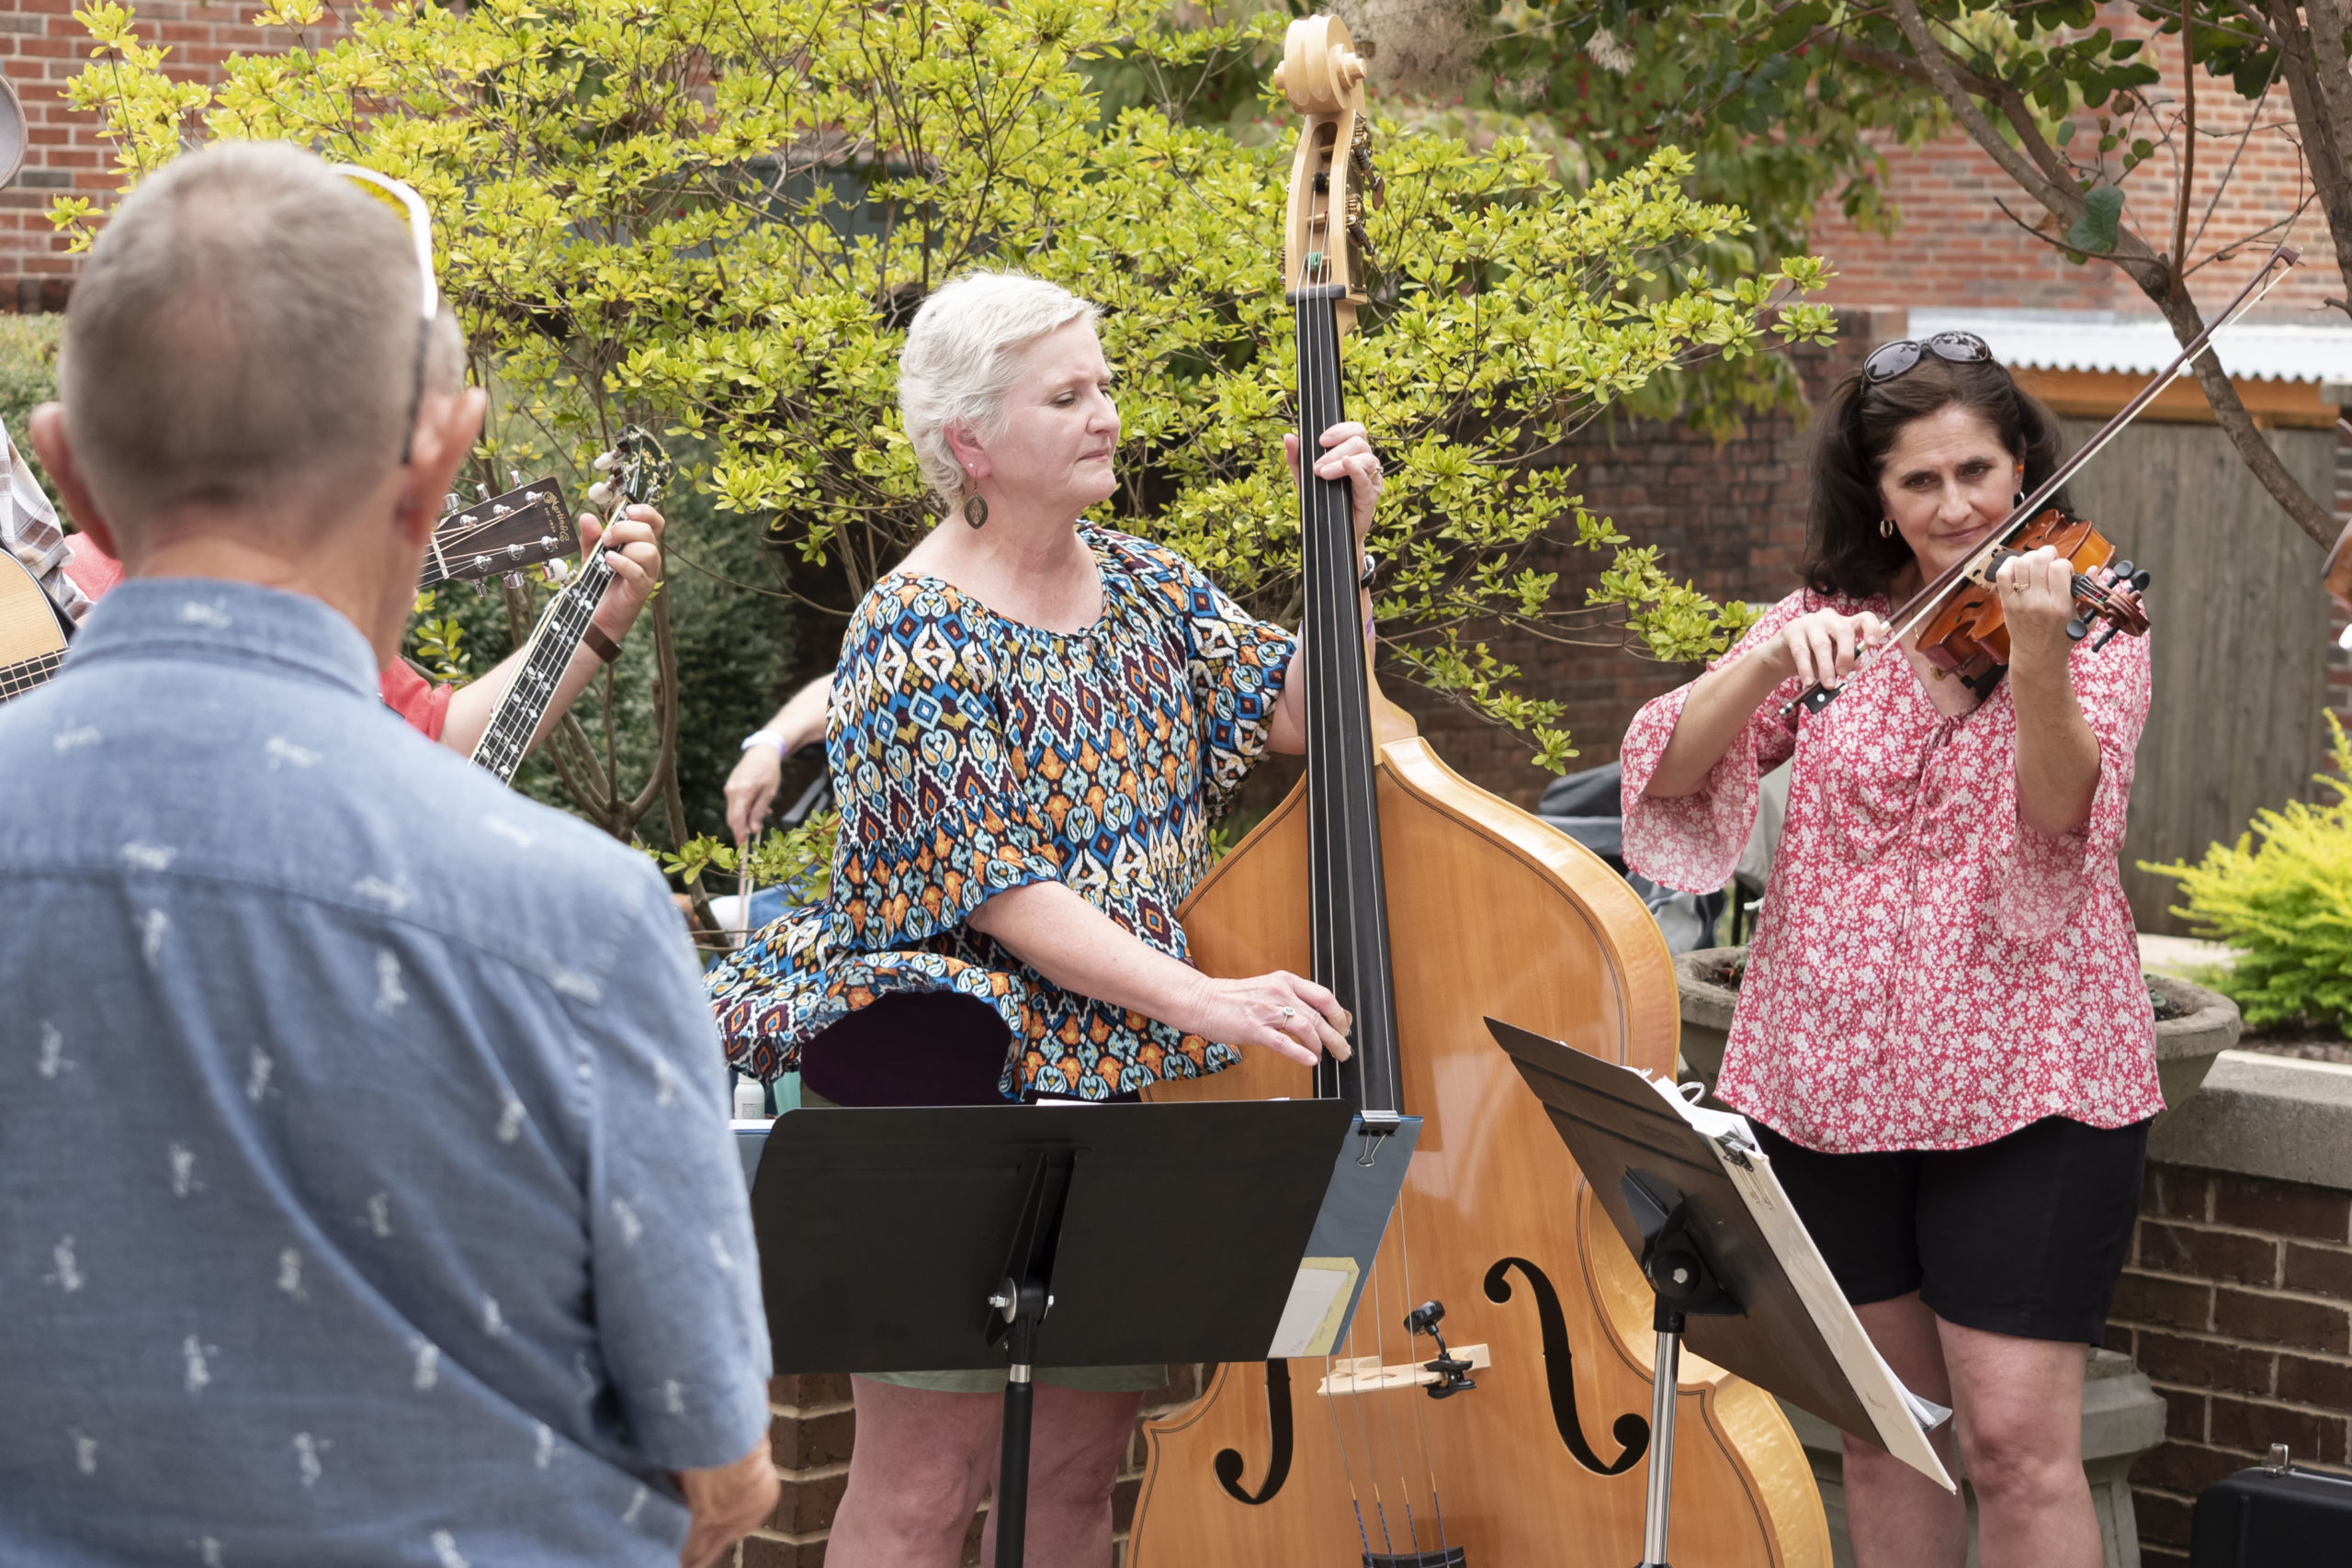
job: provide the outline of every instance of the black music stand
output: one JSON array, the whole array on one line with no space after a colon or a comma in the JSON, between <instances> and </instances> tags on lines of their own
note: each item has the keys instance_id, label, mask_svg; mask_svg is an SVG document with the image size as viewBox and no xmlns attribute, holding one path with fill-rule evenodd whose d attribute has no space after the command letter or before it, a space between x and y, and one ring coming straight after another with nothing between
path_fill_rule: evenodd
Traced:
<instances>
[{"instance_id":1,"label":"black music stand","mask_svg":"<svg viewBox=\"0 0 2352 1568\"><path fill-rule=\"evenodd\" d=\"M776 1371L796 1372L1008 1368L996 1511L998 1568L1020 1568L1023 1540L1033 1367L1265 1359L1301 1273L1302 1260L1353 1115L1344 1100L1306 1100L1140 1105L799 1110L776 1120L759 1156L751 1199Z\"/></svg>"},{"instance_id":2,"label":"black music stand","mask_svg":"<svg viewBox=\"0 0 2352 1568\"><path fill-rule=\"evenodd\" d=\"M1666 1568L1679 1361L1683 1339L1707 1359L1864 1440L1878 1444L1951 1491L1955 1489L1925 1434L1951 1413L1909 1394L1884 1365L1770 1172L1770 1161L1734 1130L1728 1113L1699 1112L1727 1129L1712 1137L1658 1085L1636 1071L1599 1060L1561 1043L1488 1018L1487 1026L1535 1092L1654 1292L1657 1346L1644 1555L1640 1568Z\"/></svg>"}]
</instances>

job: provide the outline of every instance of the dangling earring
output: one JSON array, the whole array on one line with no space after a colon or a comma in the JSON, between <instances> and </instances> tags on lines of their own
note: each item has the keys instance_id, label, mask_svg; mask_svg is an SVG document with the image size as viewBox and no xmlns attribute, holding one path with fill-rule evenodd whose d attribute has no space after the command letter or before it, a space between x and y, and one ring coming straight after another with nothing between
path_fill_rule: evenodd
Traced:
<instances>
[{"instance_id":1,"label":"dangling earring","mask_svg":"<svg viewBox=\"0 0 2352 1568\"><path fill-rule=\"evenodd\" d=\"M984 526L988 520L989 509L984 498L977 491L967 497L961 509L965 521L971 529L978 530Z\"/></svg>"},{"instance_id":2,"label":"dangling earring","mask_svg":"<svg viewBox=\"0 0 2352 1568\"><path fill-rule=\"evenodd\" d=\"M1895 525L1891 518L1882 518L1878 529L1882 538L1892 539L1895 533Z\"/></svg>"}]
</instances>

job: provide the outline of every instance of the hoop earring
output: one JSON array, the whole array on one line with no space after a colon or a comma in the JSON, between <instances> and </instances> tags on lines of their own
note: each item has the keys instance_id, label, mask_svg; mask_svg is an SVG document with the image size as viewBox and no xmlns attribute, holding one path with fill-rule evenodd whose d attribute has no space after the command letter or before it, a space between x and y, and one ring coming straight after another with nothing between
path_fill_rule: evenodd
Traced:
<instances>
[{"instance_id":1,"label":"hoop earring","mask_svg":"<svg viewBox=\"0 0 2352 1568\"><path fill-rule=\"evenodd\" d=\"M1895 533L1895 525L1891 518L1882 518L1878 527L1881 537L1884 539L1892 539Z\"/></svg>"},{"instance_id":2,"label":"hoop earring","mask_svg":"<svg viewBox=\"0 0 2352 1568\"><path fill-rule=\"evenodd\" d=\"M965 502L961 510L965 521L971 529L978 530L984 526L988 520L989 509L984 498L975 491Z\"/></svg>"}]
</instances>

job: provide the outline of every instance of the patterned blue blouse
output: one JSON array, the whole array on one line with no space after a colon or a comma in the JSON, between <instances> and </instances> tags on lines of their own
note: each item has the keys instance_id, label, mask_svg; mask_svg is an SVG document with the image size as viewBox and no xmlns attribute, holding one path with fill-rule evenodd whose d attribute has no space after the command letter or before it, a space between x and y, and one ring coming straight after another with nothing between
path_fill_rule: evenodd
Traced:
<instances>
[{"instance_id":1,"label":"patterned blue blouse","mask_svg":"<svg viewBox=\"0 0 2352 1568\"><path fill-rule=\"evenodd\" d=\"M801 1044L830 1024L888 993L955 990L992 1007L1013 1037L1000 1088L1009 1100L1031 1089L1098 1100L1160 1080L1215 1072L1238 1059L1234 1048L1058 987L965 921L991 895L1035 882L1060 880L1151 947L1182 959L1188 951L1176 911L1209 863L1208 829L1263 749L1295 642L1283 628L1254 619L1178 555L1117 532L1087 526L1080 534L1095 557L1104 595L1101 616L1083 632L1057 633L1010 621L938 578L897 572L876 583L852 617L831 698L827 756L842 814L829 899L775 920L711 971L707 980L732 1061L763 1078L797 1068Z\"/></svg>"}]
</instances>

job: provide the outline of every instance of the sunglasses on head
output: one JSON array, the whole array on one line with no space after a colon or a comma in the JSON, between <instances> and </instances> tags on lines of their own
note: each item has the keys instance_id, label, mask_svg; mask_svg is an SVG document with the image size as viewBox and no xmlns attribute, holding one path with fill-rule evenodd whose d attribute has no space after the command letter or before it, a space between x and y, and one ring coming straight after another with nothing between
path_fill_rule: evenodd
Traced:
<instances>
[{"instance_id":1,"label":"sunglasses on head","mask_svg":"<svg viewBox=\"0 0 2352 1568\"><path fill-rule=\"evenodd\" d=\"M1885 383L1911 370L1929 353L1954 364L1990 362L1994 355L1988 344L1974 333L1963 331L1946 331L1921 340L1898 340L1881 345L1867 356L1862 369L1867 381L1873 385Z\"/></svg>"},{"instance_id":2,"label":"sunglasses on head","mask_svg":"<svg viewBox=\"0 0 2352 1568\"><path fill-rule=\"evenodd\" d=\"M438 290L433 265L430 211L418 193L404 182L361 166L337 164L334 171L356 183L368 196L400 210L408 222L421 281L421 311L413 371L412 397L403 428L403 439L400 460L403 467L410 461L414 423L421 407L424 372L431 326L438 309Z\"/></svg>"}]
</instances>

